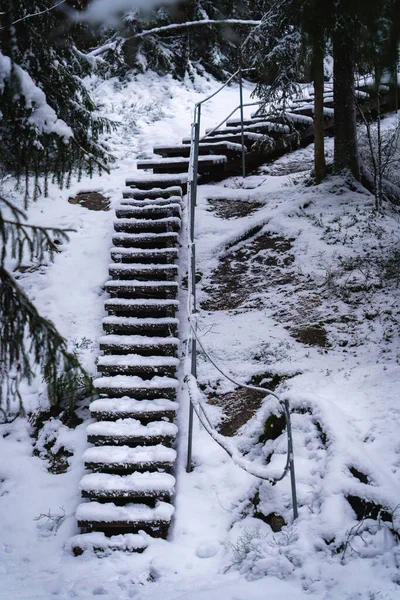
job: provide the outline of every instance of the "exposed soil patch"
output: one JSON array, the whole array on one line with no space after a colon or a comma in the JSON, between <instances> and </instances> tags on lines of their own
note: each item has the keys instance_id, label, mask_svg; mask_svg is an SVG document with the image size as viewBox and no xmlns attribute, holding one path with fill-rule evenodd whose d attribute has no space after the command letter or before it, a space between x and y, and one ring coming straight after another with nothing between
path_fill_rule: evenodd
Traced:
<instances>
[{"instance_id":1,"label":"exposed soil patch","mask_svg":"<svg viewBox=\"0 0 400 600\"><path fill-rule=\"evenodd\" d=\"M262 203L228 199L215 199L209 198L208 202L210 206L209 212L213 212L219 217L224 219L239 218L248 216L263 206Z\"/></svg>"},{"instance_id":2,"label":"exposed soil patch","mask_svg":"<svg viewBox=\"0 0 400 600\"><path fill-rule=\"evenodd\" d=\"M263 233L236 250L232 250L221 259L219 265L212 275L210 285L203 289L208 293L208 298L202 303L201 307L206 310L228 310L243 307L248 308L258 304L260 297L267 287L282 285L292 283L296 276L294 270L289 268L294 261L294 257L290 252L292 245L292 240L268 233Z\"/></svg>"},{"instance_id":3,"label":"exposed soil patch","mask_svg":"<svg viewBox=\"0 0 400 600\"><path fill-rule=\"evenodd\" d=\"M260 408L265 397L265 394L243 388L239 388L233 391L224 394L220 394L213 392L207 396L209 404L220 406L223 410L223 417L218 427L219 433L228 437L235 435L240 428L247 423ZM275 391L282 381L289 379L289 376L269 373L264 373L253 377L249 383L256 386L265 387L271 391ZM266 439L276 439L273 436L275 430L272 426L272 421L275 425L275 419L278 419L280 429L276 437L280 435L285 425L285 418L283 415L283 425L281 425L280 417L275 417L275 415L271 415L271 420L266 422L265 427Z\"/></svg>"},{"instance_id":4,"label":"exposed soil patch","mask_svg":"<svg viewBox=\"0 0 400 600\"><path fill-rule=\"evenodd\" d=\"M79 193L74 197L70 197L68 200L69 203L74 204L78 204L90 210L97 211L106 211L110 210L110 199L98 192L93 191L91 192L83 192Z\"/></svg>"},{"instance_id":5,"label":"exposed soil patch","mask_svg":"<svg viewBox=\"0 0 400 600\"><path fill-rule=\"evenodd\" d=\"M234 436L240 428L250 420L250 419L260 408L264 397L262 393L258 393L247 389L240 388L231 392L222 395L218 395L214 393L208 396L208 400L210 404L220 406L223 410L223 418L218 428L220 434L226 436Z\"/></svg>"},{"instance_id":6,"label":"exposed soil patch","mask_svg":"<svg viewBox=\"0 0 400 600\"><path fill-rule=\"evenodd\" d=\"M300 327L295 327L290 330L291 336L297 341L306 345L314 346L318 346L324 348L328 346L327 332L324 327L320 326L298 326Z\"/></svg>"}]
</instances>

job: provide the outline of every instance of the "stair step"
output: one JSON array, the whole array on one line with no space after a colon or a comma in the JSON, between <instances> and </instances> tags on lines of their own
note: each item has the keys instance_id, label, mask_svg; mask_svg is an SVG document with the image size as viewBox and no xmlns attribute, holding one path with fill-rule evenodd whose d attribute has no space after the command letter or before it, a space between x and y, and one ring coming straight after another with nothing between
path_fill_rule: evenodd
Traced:
<instances>
[{"instance_id":1,"label":"stair step","mask_svg":"<svg viewBox=\"0 0 400 600\"><path fill-rule=\"evenodd\" d=\"M114 222L114 229L116 232L133 233L137 232L148 233L157 233L174 232L179 231L181 224L181 219L177 217L165 217L167 218L155 219L119 219ZM112 242L115 244L114 237Z\"/></svg>"},{"instance_id":2,"label":"stair step","mask_svg":"<svg viewBox=\"0 0 400 600\"><path fill-rule=\"evenodd\" d=\"M125 335L132 334L132 335L163 336L173 336L176 334L179 322L177 318L168 317L164 318L148 318L126 317L110 316L103 319L103 330L110 333Z\"/></svg>"},{"instance_id":3,"label":"stair step","mask_svg":"<svg viewBox=\"0 0 400 600\"><path fill-rule=\"evenodd\" d=\"M246 132L257 133L265 133L273 137L277 135L281 136L282 134L286 134L290 133L290 127L279 123L261 121L250 125L246 126ZM224 133L230 134L241 134L241 127L227 127L224 129ZM209 129L205 131L211 140L215 135L220 135L221 130L217 130L216 132L212 133L213 129Z\"/></svg>"},{"instance_id":4,"label":"stair step","mask_svg":"<svg viewBox=\"0 0 400 600\"><path fill-rule=\"evenodd\" d=\"M240 155L242 150L242 145L229 142L221 142L199 143L199 155L216 154L222 154L230 158ZM190 145L182 144L183 145L169 146L157 146L153 148L153 153L167 157L189 157L190 153Z\"/></svg>"},{"instance_id":5,"label":"stair step","mask_svg":"<svg viewBox=\"0 0 400 600\"><path fill-rule=\"evenodd\" d=\"M151 188L143 190L138 189L126 188L123 192L123 198L130 198L139 200L158 199L168 199L175 196L182 197L182 188L179 186L171 186L164 188Z\"/></svg>"},{"instance_id":6,"label":"stair step","mask_svg":"<svg viewBox=\"0 0 400 600\"><path fill-rule=\"evenodd\" d=\"M146 446L154 446L159 444L163 444L169 446L173 443L176 437L178 429L176 425L172 423L164 421L153 421L145 425L141 423L138 419L128 418L115 421L104 421L91 424L87 426L87 436L88 442L98 446L127 446L131 447Z\"/></svg>"},{"instance_id":7,"label":"stair step","mask_svg":"<svg viewBox=\"0 0 400 600\"><path fill-rule=\"evenodd\" d=\"M122 199L119 204L119 207L123 208L131 207L129 206L140 208L154 208L167 206L171 204L180 206L181 207L183 206L183 202L182 197L178 196L173 196L169 198L140 199L133 199L128 196Z\"/></svg>"},{"instance_id":8,"label":"stair step","mask_svg":"<svg viewBox=\"0 0 400 600\"><path fill-rule=\"evenodd\" d=\"M97 368L98 372L109 375L132 375L147 378L151 377L155 375L172 377L176 374L176 370L179 365L179 360L174 357L156 356L148 357L144 357L140 355L130 354L125 355L109 355L103 356L98 359Z\"/></svg>"},{"instance_id":9,"label":"stair step","mask_svg":"<svg viewBox=\"0 0 400 600\"><path fill-rule=\"evenodd\" d=\"M146 264L115 264L113 263L109 265L109 273L110 277L116 280L156 281L172 281L178 275L179 269L177 265L169 264L162 265Z\"/></svg>"},{"instance_id":10,"label":"stair step","mask_svg":"<svg viewBox=\"0 0 400 600\"><path fill-rule=\"evenodd\" d=\"M147 446L131 448L127 446L105 446L88 448L83 455L85 468L94 471L99 471L113 473L126 473L136 471L148 471L157 469L164 470L171 470L176 458L176 451L160 444L155 446Z\"/></svg>"},{"instance_id":11,"label":"stair step","mask_svg":"<svg viewBox=\"0 0 400 600\"><path fill-rule=\"evenodd\" d=\"M169 281L142 281L128 280L122 281L111 280L105 283L105 290L112 296L117 296L121 298L165 299L172 299L176 298L178 291L178 283Z\"/></svg>"},{"instance_id":12,"label":"stair step","mask_svg":"<svg viewBox=\"0 0 400 600\"><path fill-rule=\"evenodd\" d=\"M152 159L137 161L137 169L153 169L155 173L171 173L178 172L176 173L187 172L189 164L189 158L185 157L176 157L176 158ZM198 156L198 172L204 172L208 169L226 163L227 159L226 155L221 154L219 155L214 155Z\"/></svg>"},{"instance_id":13,"label":"stair step","mask_svg":"<svg viewBox=\"0 0 400 600\"><path fill-rule=\"evenodd\" d=\"M168 337L157 337L137 336L109 335L101 337L99 341L101 350L108 354L121 354L132 353L139 354L143 356L161 355L166 356L176 356L178 351L179 343L178 338Z\"/></svg>"},{"instance_id":14,"label":"stair step","mask_svg":"<svg viewBox=\"0 0 400 600\"><path fill-rule=\"evenodd\" d=\"M142 531L161 537L166 536L174 512L174 508L171 504L164 502L158 502L154 508L148 506L144 504L126 504L123 506L118 506L111 502L103 503L93 501L81 504L77 508L76 515L79 527L88 528L95 530L100 529L126 530L133 534Z\"/></svg>"},{"instance_id":15,"label":"stair step","mask_svg":"<svg viewBox=\"0 0 400 600\"><path fill-rule=\"evenodd\" d=\"M113 246L131 248L154 249L172 248L178 244L179 237L178 233L172 232L168 232L166 233L143 233L135 234L123 233L115 234L112 239Z\"/></svg>"},{"instance_id":16,"label":"stair step","mask_svg":"<svg viewBox=\"0 0 400 600\"><path fill-rule=\"evenodd\" d=\"M116 399L114 398L104 398L95 400L91 402L90 407L91 416L100 420L106 421L108 420L113 421L121 419L132 418L139 420L143 425L155 420L167 420L172 421L175 417L178 407L178 403L164 398L159 398L151 400L139 400L126 397Z\"/></svg>"},{"instance_id":17,"label":"stair step","mask_svg":"<svg viewBox=\"0 0 400 600\"><path fill-rule=\"evenodd\" d=\"M101 473L92 473L83 476L80 483L81 494L83 498L100 499L115 499L136 500L149 498L166 499L170 499L174 491L175 485L175 479L170 473L147 472L138 472L127 475L120 475Z\"/></svg>"},{"instance_id":18,"label":"stair step","mask_svg":"<svg viewBox=\"0 0 400 600\"><path fill-rule=\"evenodd\" d=\"M149 299L136 299L115 298L105 301L105 309L109 315L124 316L129 316L145 318L153 318L162 317L160 318L174 317L179 307L179 302L175 300Z\"/></svg>"},{"instance_id":19,"label":"stair step","mask_svg":"<svg viewBox=\"0 0 400 600\"><path fill-rule=\"evenodd\" d=\"M170 203L158 206L150 204L143 206L124 205L117 207L116 212L117 218L139 218L149 220L153 219L167 218L173 216L180 218L182 214L181 205L177 203Z\"/></svg>"},{"instance_id":20,"label":"stair step","mask_svg":"<svg viewBox=\"0 0 400 600\"><path fill-rule=\"evenodd\" d=\"M93 532L76 535L72 537L66 545L66 549L70 550L75 556L80 556L86 551L94 552L100 555L106 555L116 551L136 552L141 553L146 549L151 541L151 537L143 533L135 534L122 534L109 537L101 532Z\"/></svg>"},{"instance_id":21,"label":"stair step","mask_svg":"<svg viewBox=\"0 0 400 600\"><path fill-rule=\"evenodd\" d=\"M156 399L162 397L174 400L176 397L176 393L179 383L177 379L169 377L155 376L150 379L143 379L137 376L119 375L98 378L93 381L94 386L100 394L105 394L117 398L121 398L125 396L137 399Z\"/></svg>"},{"instance_id":22,"label":"stair step","mask_svg":"<svg viewBox=\"0 0 400 600\"><path fill-rule=\"evenodd\" d=\"M243 120L243 126L245 127L256 124L263 123L267 123L267 124L271 123L270 119L272 115L262 115L258 116L252 117ZM231 127L241 127L241 118L234 118L236 119L231 119L226 122L226 127L230 128Z\"/></svg>"},{"instance_id":23,"label":"stair step","mask_svg":"<svg viewBox=\"0 0 400 600\"><path fill-rule=\"evenodd\" d=\"M121 263L161 264L166 264L173 263L178 257L179 251L175 248L151 249L121 248L113 247L111 249L111 257L114 262Z\"/></svg>"},{"instance_id":24,"label":"stair step","mask_svg":"<svg viewBox=\"0 0 400 600\"><path fill-rule=\"evenodd\" d=\"M186 193L188 176L186 172L178 175L174 174L165 174L157 176L156 175L131 177L126 179L126 186L144 190L152 190L155 188L160 188L164 189L174 187L179 187L182 189L182 193Z\"/></svg>"},{"instance_id":25,"label":"stair step","mask_svg":"<svg viewBox=\"0 0 400 600\"><path fill-rule=\"evenodd\" d=\"M207 139L209 139L213 141L217 140L217 142L229 142L241 145L242 141L241 130L239 132L231 134L224 131L218 130L213 136L209 138L203 138L203 143L207 143ZM263 134L253 132L245 131L244 134L244 143L248 149L258 140L265 136L261 135ZM191 145L191 138L189 137L182 140L184 145Z\"/></svg>"}]
</instances>

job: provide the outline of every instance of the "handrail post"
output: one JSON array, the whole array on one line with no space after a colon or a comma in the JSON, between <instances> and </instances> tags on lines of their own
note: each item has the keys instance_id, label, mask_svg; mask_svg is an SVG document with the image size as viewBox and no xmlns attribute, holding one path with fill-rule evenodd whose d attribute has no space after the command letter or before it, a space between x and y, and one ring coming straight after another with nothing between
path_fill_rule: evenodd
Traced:
<instances>
[{"instance_id":1,"label":"handrail post","mask_svg":"<svg viewBox=\"0 0 400 600\"><path fill-rule=\"evenodd\" d=\"M243 84L242 71L240 68L239 73L239 82L240 104L241 130L242 157L242 175L244 179L246 176L246 165L245 156L244 133L244 127L243 94Z\"/></svg>"},{"instance_id":2,"label":"handrail post","mask_svg":"<svg viewBox=\"0 0 400 600\"><path fill-rule=\"evenodd\" d=\"M290 465L290 471L291 487L292 497L293 517L295 521L298 517L298 510L297 497L296 484L294 462L294 458L293 441L291 425L290 408L288 399L284 399L284 405L286 416L287 433L288 441L288 449Z\"/></svg>"},{"instance_id":3,"label":"handrail post","mask_svg":"<svg viewBox=\"0 0 400 600\"><path fill-rule=\"evenodd\" d=\"M195 242L195 209L197 202L198 159L199 155L200 126L201 116L201 104L197 104L195 108L193 128L192 133L190 159L190 169L188 181L188 188L190 204L190 245L191 251L189 268L191 276L189 279L191 282L191 311L194 315L197 311L196 302L196 265ZM190 473L192 469L193 422L194 414L194 410L192 402L190 402L189 409L188 436L187 459L186 472ZM191 374L197 379L197 345L196 336L192 334L191 347Z\"/></svg>"}]
</instances>

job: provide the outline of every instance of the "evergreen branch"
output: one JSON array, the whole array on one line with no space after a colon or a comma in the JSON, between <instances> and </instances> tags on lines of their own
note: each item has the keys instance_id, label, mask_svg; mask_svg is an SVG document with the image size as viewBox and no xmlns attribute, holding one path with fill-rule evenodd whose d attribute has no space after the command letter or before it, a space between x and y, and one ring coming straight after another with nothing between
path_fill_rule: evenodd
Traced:
<instances>
[{"instance_id":1,"label":"evergreen branch","mask_svg":"<svg viewBox=\"0 0 400 600\"><path fill-rule=\"evenodd\" d=\"M71 409L79 388L91 389L91 378L81 366L76 356L68 351L66 342L51 322L42 317L27 296L4 267L0 266L0 406L5 402L8 409L12 395L18 395L18 388L21 381L25 380L30 384L34 376L34 366L38 365L47 384L49 401L53 406L67 400Z\"/></svg>"},{"instance_id":2,"label":"evergreen branch","mask_svg":"<svg viewBox=\"0 0 400 600\"><path fill-rule=\"evenodd\" d=\"M86 160L88 161L86 162L93 162L98 166L100 170L105 171L108 175L110 172L110 170L108 166L102 162L95 156L91 153ZM88 151L83 148L79 143L75 137L72 137L71 140L76 146L84 155L84 156L88 155ZM109 156L111 156L112 158L112 156L109 152Z\"/></svg>"},{"instance_id":3,"label":"evergreen branch","mask_svg":"<svg viewBox=\"0 0 400 600\"><path fill-rule=\"evenodd\" d=\"M2 201L12 213L15 220L4 219L0 209L0 237L1 251L0 264L4 265L8 243L11 242L11 257L18 260L18 266L22 263L25 248L27 248L30 260L36 259L43 260L45 254L49 254L51 260L58 249L51 236L50 233L61 238L65 241L68 241L68 233L76 231L72 229L63 229L52 227L44 227L25 223L21 220L27 218L26 214L5 198L0 197L0 201Z\"/></svg>"},{"instance_id":4,"label":"evergreen branch","mask_svg":"<svg viewBox=\"0 0 400 600\"><path fill-rule=\"evenodd\" d=\"M0 31L6 29L10 26L12 26L18 23L26 20L33 17L39 16L43 14L48 13L67 1L68 0L60 0L58 3L47 9L34 13L26 15L25 16L21 18L16 20L9 25L1 27L0 26ZM7 14L4 12L0 14Z\"/></svg>"}]
</instances>

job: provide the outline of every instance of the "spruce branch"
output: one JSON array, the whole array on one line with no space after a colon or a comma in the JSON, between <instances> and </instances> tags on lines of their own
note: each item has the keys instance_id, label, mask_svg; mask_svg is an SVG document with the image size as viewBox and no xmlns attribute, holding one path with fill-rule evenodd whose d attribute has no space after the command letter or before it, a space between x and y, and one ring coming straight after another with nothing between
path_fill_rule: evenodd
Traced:
<instances>
[{"instance_id":1,"label":"spruce branch","mask_svg":"<svg viewBox=\"0 0 400 600\"><path fill-rule=\"evenodd\" d=\"M67 401L71 410L77 394L84 388L90 395L91 387L91 378L81 366L77 357L68 351L66 342L51 322L41 316L24 292L4 267L0 265L0 405L9 409L11 399L17 392L20 382L24 380L31 383L35 374L34 366L38 366L47 385L49 400L52 406Z\"/></svg>"},{"instance_id":2,"label":"spruce branch","mask_svg":"<svg viewBox=\"0 0 400 600\"><path fill-rule=\"evenodd\" d=\"M53 238L55 236L65 241L68 241L68 233L76 231L72 229L63 229L52 227L45 227L26 223L27 215L6 198L0 196L0 201L10 210L13 220L4 218L0 208L0 240L1 250L0 263L3 267L7 252L8 243L11 245L11 257L17 260L18 267L20 266L27 250L30 261L36 259L41 261L47 253L51 260L58 249Z\"/></svg>"}]
</instances>

